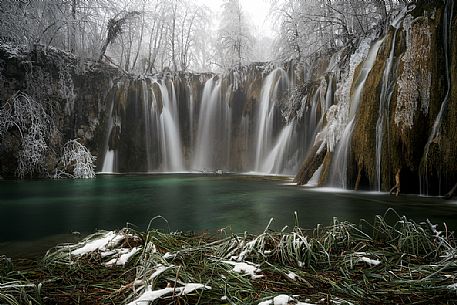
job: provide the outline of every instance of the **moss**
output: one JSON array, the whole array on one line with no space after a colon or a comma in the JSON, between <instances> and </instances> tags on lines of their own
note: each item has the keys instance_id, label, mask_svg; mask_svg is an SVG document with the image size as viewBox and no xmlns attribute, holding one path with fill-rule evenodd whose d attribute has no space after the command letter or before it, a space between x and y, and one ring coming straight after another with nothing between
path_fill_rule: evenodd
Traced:
<instances>
[{"instance_id":1,"label":"moss","mask_svg":"<svg viewBox=\"0 0 457 305\"><path fill-rule=\"evenodd\" d=\"M368 177L369 184L373 186L376 180L376 128L379 111L380 94L385 66L391 50L394 33L392 28L387 35L380 48L375 62L370 72L367 77L361 97L359 109L356 118L352 140L352 149L354 161L350 164L357 164L359 168L351 168L347 170L351 181L355 181L360 170L365 172Z\"/></svg>"},{"instance_id":2,"label":"moss","mask_svg":"<svg viewBox=\"0 0 457 305\"><path fill-rule=\"evenodd\" d=\"M412 28L413 36L413 43L418 44L423 44L427 41L431 41L430 54L424 57L412 57L413 63L408 63L414 67L424 67L431 75L430 99L428 103L428 111L421 110L421 105L424 103L423 96L418 95L416 103L417 107L414 113L412 128L405 127L396 123L394 118L396 114L399 95L399 90L398 81L395 85L391 101L391 106L389 110L389 125L387 137L384 141L382 155L382 173L383 189L388 190L393 184L393 178L397 169L401 169L402 192L407 189L411 192L419 192L420 186L416 179L405 178L408 177L418 177L421 161L423 156L424 148L435 119L440 107L443 96L442 54L441 43L441 17L442 11L438 10L434 19L422 17L414 21ZM406 42L405 33L403 30L398 33L397 49L397 53L401 58L406 50ZM394 72L397 80L405 68L403 60L399 60L398 65ZM426 25L430 27L431 34L430 39L417 30Z\"/></svg>"},{"instance_id":3,"label":"moss","mask_svg":"<svg viewBox=\"0 0 457 305\"><path fill-rule=\"evenodd\" d=\"M333 158L333 153L329 151L327 151L325 157L324 156L323 166L318 184L319 187L326 185L329 178L330 171L331 167L331 163Z\"/></svg>"}]
</instances>

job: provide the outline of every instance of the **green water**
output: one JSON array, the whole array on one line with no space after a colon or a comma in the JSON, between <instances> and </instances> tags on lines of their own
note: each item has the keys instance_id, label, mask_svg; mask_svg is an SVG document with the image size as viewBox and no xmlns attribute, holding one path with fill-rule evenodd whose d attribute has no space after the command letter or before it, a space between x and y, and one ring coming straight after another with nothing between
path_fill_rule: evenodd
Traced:
<instances>
[{"instance_id":1,"label":"green water","mask_svg":"<svg viewBox=\"0 0 457 305\"><path fill-rule=\"evenodd\" d=\"M287 185L288 180L273 178L246 176L151 175L136 176L100 176L92 180L76 180L0 181L0 251L5 242L30 241L78 232L85 234L90 233L97 229L115 229L124 227L128 223L133 224L142 229L146 229L150 220L159 214L169 222L159 219L154 220L151 226L172 231L213 231L223 228L230 228L235 232L247 231L254 233L263 231L271 217L275 218L273 228L280 229L286 225L294 225L294 210L298 215L301 227L311 228L318 223L330 224L334 216L342 220L358 222L361 217L371 221L376 214L383 214L391 206L399 213L419 221L429 218L434 223L446 222L451 229L457 229L457 204L434 198L423 198L415 196L392 197L385 194L322 191Z\"/></svg>"}]
</instances>

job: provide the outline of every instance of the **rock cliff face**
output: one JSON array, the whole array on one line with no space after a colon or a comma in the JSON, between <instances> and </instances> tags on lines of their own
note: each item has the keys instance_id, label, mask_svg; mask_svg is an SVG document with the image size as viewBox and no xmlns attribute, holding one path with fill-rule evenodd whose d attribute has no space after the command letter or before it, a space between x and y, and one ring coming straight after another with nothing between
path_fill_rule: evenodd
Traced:
<instances>
[{"instance_id":1,"label":"rock cliff face","mask_svg":"<svg viewBox=\"0 0 457 305\"><path fill-rule=\"evenodd\" d=\"M2 45L0 49L0 107L11 102L11 98L18 92L24 93L38 103L43 106L50 118L49 125L53 126L54 132L46 145L48 146L46 154L46 169L39 173L30 173L34 176L41 176L51 172L56 166L64 143L70 139L77 139L81 143L89 147L94 155L98 155L99 145L99 138L97 129L106 112L105 96L112 86L114 80L120 76L119 71L114 67L89 61L78 60L70 54L51 48L45 48L39 45L30 51L17 47ZM5 136L0 146L0 176L7 177L14 177L17 166L17 155L20 148L20 137L17 130L12 129Z\"/></svg>"},{"instance_id":2,"label":"rock cliff face","mask_svg":"<svg viewBox=\"0 0 457 305\"><path fill-rule=\"evenodd\" d=\"M317 170L322 164L319 185L333 185L328 173L336 170L335 164L342 162L336 158L343 155L334 152L341 148L344 139L349 138L350 143L347 150L344 178L346 182L345 187L388 191L395 183L395 173L400 170L402 191L438 195L446 192L457 182L455 163L457 152L454 144L456 124L456 89L453 82L456 76L456 8L451 0L444 5L433 9L429 7L418 7L408 13L398 24L391 26L385 35L375 39L371 44L371 51L376 41L383 40L364 84L351 132L340 134L331 130L336 126L340 129L350 124L350 116L344 116L347 107L351 107L358 89L354 85L368 59L357 62L352 54L350 64L358 64L353 73L342 70L343 77L337 81L338 88L344 88L347 76L353 79L349 97L350 103L346 107L337 88L335 110L336 114L327 111L327 125L316 139L316 145L320 150L312 149L295 180L301 184L307 183L311 178L310 168ZM333 145L331 138L337 138L338 144ZM363 54L361 46L355 53Z\"/></svg>"}]
</instances>

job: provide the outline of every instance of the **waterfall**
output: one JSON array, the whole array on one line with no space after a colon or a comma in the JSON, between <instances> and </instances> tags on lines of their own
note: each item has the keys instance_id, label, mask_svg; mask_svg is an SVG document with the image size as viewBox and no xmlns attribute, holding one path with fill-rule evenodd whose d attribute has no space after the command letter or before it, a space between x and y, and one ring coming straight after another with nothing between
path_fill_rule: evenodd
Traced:
<instances>
[{"instance_id":1,"label":"waterfall","mask_svg":"<svg viewBox=\"0 0 457 305\"><path fill-rule=\"evenodd\" d=\"M277 174L281 173L284 167L283 161L283 157L286 153L287 147L293 131L293 123L289 123L288 125L284 127L279 136L272 150L268 154L263 163L261 163L260 167L255 170L258 172L272 174Z\"/></svg>"},{"instance_id":2,"label":"waterfall","mask_svg":"<svg viewBox=\"0 0 457 305\"><path fill-rule=\"evenodd\" d=\"M221 80L219 79L211 78L206 82L204 87L200 109L194 157L192 164L192 169L207 171L217 169L217 165L221 168L223 164L215 164L218 156L216 152L220 149L225 150L225 145L222 143L224 139L219 138L218 131L226 127L224 123L227 121L227 117L229 112L228 105L224 103L221 94Z\"/></svg>"},{"instance_id":3,"label":"waterfall","mask_svg":"<svg viewBox=\"0 0 457 305\"><path fill-rule=\"evenodd\" d=\"M392 71L394 61L395 49L396 38L398 29L395 29L390 52L389 57L385 66L382 81L379 104L379 109L377 122L376 127L376 187L377 191L381 191L381 167L382 147L384 135L384 127L388 125L389 120L388 113L390 106L390 102L393 90Z\"/></svg>"},{"instance_id":4,"label":"waterfall","mask_svg":"<svg viewBox=\"0 0 457 305\"><path fill-rule=\"evenodd\" d=\"M278 90L281 89L288 88L289 83L287 74L282 68L277 68L268 75L264 81L261 91L258 111L257 115L258 123L256 130L256 138L257 138L255 154L255 164L254 171L259 172L270 173L270 170L264 170L272 167L265 162L272 162L270 152L274 149L281 149L276 145L279 143L286 144L283 138L281 142L274 143L274 126L276 101L278 97Z\"/></svg>"},{"instance_id":5,"label":"waterfall","mask_svg":"<svg viewBox=\"0 0 457 305\"><path fill-rule=\"evenodd\" d=\"M191 86L189 85L191 84L187 84L186 88L187 88L188 95L188 99L189 119L189 130L190 128L189 137L190 137L189 142L190 146L193 147L194 143L193 131L194 129L194 98Z\"/></svg>"},{"instance_id":6,"label":"waterfall","mask_svg":"<svg viewBox=\"0 0 457 305\"><path fill-rule=\"evenodd\" d=\"M147 171L151 171L153 166L152 165L152 161L151 157L152 151L152 138L150 133L152 129L152 122L151 117L154 113L151 108L151 104L149 102L149 95L147 83L144 80L142 83L142 96L144 116L145 137L146 155L147 167Z\"/></svg>"},{"instance_id":7,"label":"waterfall","mask_svg":"<svg viewBox=\"0 0 457 305\"><path fill-rule=\"evenodd\" d=\"M114 169L115 151L113 150L107 150L105 154L104 161L102 168L101 173L114 173Z\"/></svg>"},{"instance_id":8,"label":"waterfall","mask_svg":"<svg viewBox=\"0 0 457 305\"><path fill-rule=\"evenodd\" d=\"M334 92L333 91L333 85L334 79L333 74L330 74L330 77L329 82L327 86L327 89L325 99L325 108L322 112L324 115L333 103Z\"/></svg>"},{"instance_id":9,"label":"waterfall","mask_svg":"<svg viewBox=\"0 0 457 305\"><path fill-rule=\"evenodd\" d=\"M102 166L101 173L114 173L116 169L115 163L116 159L116 150L110 149L109 144L110 138L113 131L113 127L117 127L120 128L120 121L117 117L113 115L114 106L115 102L115 94L113 94L113 97L110 102L109 110L107 120L107 134L104 145L105 149L104 161Z\"/></svg>"},{"instance_id":10,"label":"waterfall","mask_svg":"<svg viewBox=\"0 0 457 305\"><path fill-rule=\"evenodd\" d=\"M178 109L174 87L172 84L172 93L171 98L167 87L165 81L160 82L162 83L157 82L162 95L162 111L160 115L160 132L161 138L162 160L162 169L165 171L181 171L185 170L183 161L182 148L179 131L179 122Z\"/></svg>"},{"instance_id":11,"label":"waterfall","mask_svg":"<svg viewBox=\"0 0 457 305\"><path fill-rule=\"evenodd\" d=\"M355 123L355 117L361 101L364 85L371 70L375 62L378 51L384 39L380 39L371 46L366 59L363 63L362 69L358 77L355 81L354 93L350 97L348 117L348 123L345 128L333 158L331 169L331 174L330 183L335 186L344 188L348 188L347 177L347 170L350 144Z\"/></svg>"},{"instance_id":12,"label":"waterfall","mask_svg":"<svg viewBox=\"0 0 457 305\"><path fill-rule=\"evenodd\" d=\"M311 141L306 142L306 132L314 133L322 120L322 109L326 107L326 83L322 82L321 87L315 95L313 105L313 122L301 120L292 115L289 121L284 118L280 102L288 97L289 77L283 69L277 68L271 72L255 87L240 87L241 76L234 80L224 75L189 79L185 85L182 80L168 76L143 78L133 81L127 80L115 98L113 116L108 118L110 122L106 143L110 142L109 133L115 135L119 145L116 151L105 150L106 158L103 171L112 172L117 168L113 165L117 162L121 171L158 172L194 171L213 172L217 170L245 172L254 171L265 174L295 174L297 167L301 162ZM115 120L123 123L124 129L112 132ZM249 100L244 90L252 90ZM192 92L193 88L201 91ZM307 111L306 118L310 117Z\"/></svg>"},{"instance_id":13,"label":"waterfall","mask_svg":"<svg viewBox=\"0 0 457 305\"><path fill-rule=\"evenodd\" d=\"M439 135L442 123L443 117L447 110L449 100L451 92L451 75L450 71L451 59L450 45L452 37L452 29L451 25L453 17L454 4L454 0L447 0L445 6L444 14L443 19L443 45L445 60L445 68L446 80L447 88L445 96L441 104L440 110L435 120L430 134L424 149L424 153L422 159L422 170L425 170L425 173L421 172L420 176L425 176L425 179L427 185L427 170L428 155L430 146L433 142ZM428 192L428 185L425 186L425 191ZM422 192L422 184L420 187Z\"/></svg>"}]
</instances>

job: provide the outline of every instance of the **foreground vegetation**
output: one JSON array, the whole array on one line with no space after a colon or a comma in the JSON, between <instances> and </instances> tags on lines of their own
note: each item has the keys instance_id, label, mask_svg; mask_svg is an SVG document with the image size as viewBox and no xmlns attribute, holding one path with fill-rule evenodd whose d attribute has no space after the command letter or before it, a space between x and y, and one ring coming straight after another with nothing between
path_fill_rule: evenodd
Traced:
<instances>
[{"instance_id":1,"label":"foreground vegetation","mask_svg":"<svg viewBox=\"0 0 457 305\"><path fill-rule=\"evenodd\" d=\"M384 216L377 216L373 222L362 221L357 225L335 219L329 227L317 226L313 231L300 228L298 220L292 230L286 228L279 233L268 228L260 235L236 235L221 231L216 237L205 234L166 233L151 229L146 232L138 232L129 228L116 232L99 232L88 237L77 244L62 245L50 250L40 262L20 260L12 262L5 258L0 258L0 304L263 304L342 304L448 304L457 302L457 254L453 236L448 231L440 232L428 221L418 224L389 210Z\"/></svg>"}]
</instances>

